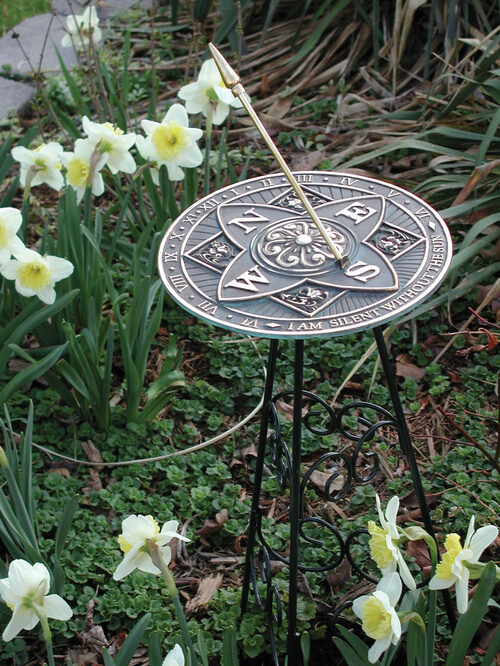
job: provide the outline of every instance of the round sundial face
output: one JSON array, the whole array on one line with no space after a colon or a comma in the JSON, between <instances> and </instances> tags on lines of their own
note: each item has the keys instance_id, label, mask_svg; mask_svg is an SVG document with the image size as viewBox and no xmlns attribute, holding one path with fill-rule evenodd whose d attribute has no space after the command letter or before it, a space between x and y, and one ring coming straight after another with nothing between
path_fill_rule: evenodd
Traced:
<instances>
[{"instance_id":1,"label":"round sundial face","mask_svg":"<svg viewBox=\"0 0 500 666\"><path fill-rule=\"evenodd\" d=\"M444 277L451 259L452 247L448 229L439 215L421 199L397 186L355 174L317 171L295 173L296 177L339 252L349 257L349 266L343 270L283 174L254 178L226 187L203 198L189 208L171 225L162 241L159 253L159 269L162 280L171 296L187 311L215 325L253 335L278 338L302 338L337 335L377 326L409 311L436 289Z\"/></svg>"}]
</instances>

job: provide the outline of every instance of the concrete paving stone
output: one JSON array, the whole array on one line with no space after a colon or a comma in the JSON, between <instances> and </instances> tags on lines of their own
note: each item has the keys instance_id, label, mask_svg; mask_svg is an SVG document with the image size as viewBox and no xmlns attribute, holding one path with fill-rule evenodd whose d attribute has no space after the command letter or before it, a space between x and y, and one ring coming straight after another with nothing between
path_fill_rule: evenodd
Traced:
<instances>
[{"instance_id":1,"label":"concrete paving stone","mask_svg":"<svg viewBox=\"0 0 500 666\"><path fill-rule=\"evenodd\" d=\"M30 102L34 96L35 92L35 88L30 85L19 81L7 79L0 79L0 120L4 120L10 111L16 110L19 116L23 116L24 112L28 109Z\"/></svg>"},{"instance_id":2,"label":"concrete paving stone","mask_svg":"<svg viewBox=\"0 0 500 666\"><path fill-rule=\"evenodd\" d=\"M39 69L45 73L60 72L60 65L56 52L56 47L66 67L70 68L78 62L74 49L62 47L61 42L66 32L66 17L72 13L81 14L90 3L89 0L52 0L51 6L52 12L25 19L0 39L0 75L4 67L11 70L14 75L31 77ZM26 83L0 76L0 118L4 118L10 110L16 110L21 116L34 95L35 89ZM138 7L144 10L151 9L154 0L98 0L96 4L101 21L123 11ZM164 0L158 0L158 5L162 4ZM17 40L12 34L18 35Z\"/></svg>"},{"instance_id":3,"label":"concrete paving stone","mask_svg":"<svg viewBox=\"0 0 500 666\"><path fill-rule=\"evenodd\" d=\"M145 10L152 8L153 0L99 0L95 4L97 9L99 18L103 20L118 13L134 8L139 7ZM62 16L67 16L73 13L78 14L82 14L85 9L90 3L86 0L52 0L51 6L52 10Z\"/></svg>"},{"instance_id":4,"label":"concrete paving stone","mask_svg":"<svg viewBox=\"0 0 500 666\"><path fill-rule=\"evenodd\" d=\"M61 47L61 41L65 33L64 25L60 17L55 17L52 13L47 13L26 19L15 27L14 32L18 35L18 39L13 38L13 32L9 31L4 37L0 38L0 69L5 66L11 67L13 73L17 75L29 75L33 73L30 63L37 72L40 65L40 60L43 52L41 64L41 72L53 72L60 71L60 67L56 52L56 47L68 68L76 64L77 60L74 49Z\"/></svg>"}]
</instances>

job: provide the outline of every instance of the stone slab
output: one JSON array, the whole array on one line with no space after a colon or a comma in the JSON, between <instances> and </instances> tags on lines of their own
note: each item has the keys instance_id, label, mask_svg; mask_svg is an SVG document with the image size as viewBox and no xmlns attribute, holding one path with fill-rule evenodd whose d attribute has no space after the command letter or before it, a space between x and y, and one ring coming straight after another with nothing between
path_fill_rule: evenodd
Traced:
<instances>
[{"instance_id":1,"label":"stone slab","mask_svg":"<svg viewBox=\"0 0 500 666\"><path fill-rule=\"evenodd\" d=\"M73 13L81 15L89 4L89 0L52 0L51 6L52 12L25 19L0 39L0 73L3 67L11 70L13 75L30 77L38 69L48 74L60 71L60 65L56 52L56 47L66 67L70 68L78 63L74 49L62 47L61 42L66 32L66 17ZM35 92L33 86L0 75L0 119L5 118L9 111L16 110L20 116L27 107ZM146 10L152 8L153 0L99 0L96 4L99 16L102 21L119 13L137 7ZM159 6L164 2L159 0Z\"/></svg>"},{"instance_id":2,"label":"stone slab","mask_svg":"<svg viewBox=\"0 0 500 666\"><path fill-rule=\"evenodd\" d=\"M41 63L41 71L46 73L59 71L60 67L56 52L56 47L68 68L76 64L77 60L74 49L61 47L61 40L65 34L64 23L60 18L48 13L26 19L16 26L14 30L18 36L17 40L13 36L13 31L9 31L4 37L0 38L0 67L9 66L14 74L30 76L33 72L32 67L37 71Z\"/></svg>"},{"instance_id":3,"label":"stone slab","mask_svg":"<svg viewBox=\"0 0 500 666\"><path fill-rule=\"evenodd\" d=\"M146 10L152 8L153 0L99 0L95 5L100 19L103 20L118 13L134 8L140 8ZM88 6L88 0L52 0L51 7L53 11L62 16L67 16L73 13L78 14L82 14L86 6Z\"/></svg>"},{"instance_id":4,"label":"stone slab","mask_svg":"<svg viewBox=\"0 0 500 666\"><path fill-rule=\"evenodd\" d=\"M4 120L10 111L15 111L22 116L24 111L26 110L35 93L35 89L31 86L25 83L19 81L7 79L0 79L0 120Z\"/></svg>"}]
</instances>

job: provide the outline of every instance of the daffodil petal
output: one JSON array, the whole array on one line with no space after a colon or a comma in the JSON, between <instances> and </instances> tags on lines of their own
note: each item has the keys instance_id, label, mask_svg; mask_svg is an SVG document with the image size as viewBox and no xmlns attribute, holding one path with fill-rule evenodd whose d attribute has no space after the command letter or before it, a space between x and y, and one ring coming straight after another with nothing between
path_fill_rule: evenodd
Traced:
<instances>
[{"instance_id":1,"label":"daffodil petal","mask_svg":"<svg viewBox=\"0 0 500 666\"><path fill-rule=\"evenodd\" d=\"M377 590L383 592L388 598L391 606L395 606L401 596L402 588L402 584L401 579L398 573L390 573L382 578L377 585Z\"/></svg>"},{"instance_id":2,"label":"daffodil petal","mask_svg":"<svg viewBox=\"0 0 500 666\"><path fill-rule=\"evenodd\" d=\"M48 618L50 618L65 621L72 617L73 613L71 608L68 603L57 594L46 595L44 602L44 610Z\"/></svg>"},{"instance_id":3,"label":"daffodil petal","mask_svg":"<svg viewBox=\"0 0 500 666\"><path fill-rule=\"evenodd\" d=\"M411 590L416 590L416 584L411 574L408 565L400 551L398 554L398 564L399 572L403 581L407 587Z\"/></svg>"},{"instance_id":4,"label":"daffodil petal","mask_svg":"<svg viewBox=\"0 0 500 666\"><path fill-rule=\"evenodd\" d=\"M34 628L38 622L38 618L32 610L20 605L15 608L11 619L3 632L2 637L4 641L9 641L16 637L22 630L30 630Z\"/></svg>"},{"instance_id":5,"label":"daffodil petal","mask_svg":"<svg viewBox=\"0 0 500 666\"><path fill-rule=\"evenodd\" d=\"M49 305L54 303L56 298L56 294L55 289L51 286L47 286L36 290L33 295L35 295L44 303Z\"/></svg>"},{"instance_id":6,"label":"daffodil petal","mask_svg":"<svg viewBox=\"0 0 500 666\"><path fill-rule=\"evenodd\" d=\"M474 532L475 517L476 516L472 515L469 522L468 529L464 544L464 548L468 548L469 543Z\"/></svg>"},{"instance_id":7,"label":"daffodil petal","mask_svg":"<svg viewBox=\"0 0 500 666\"><path fill-rule=\"evenodd\" d=\"M173 122L179 123L182 127L188 127L189 122L187 112L184 106L175 102L170 108L164 118L162 123Z\"/></svg>"},{"instance_id":8,"label":"daffodil petal","mask_svg":"<svg viewBox=\"0 0 500 666\"><path fill-rule=\"evenodd\" d=\"M457 576L452 575L448 578L440 578L435 575L430 579L429 584L429 588L432 590L436 590L445 589L450 587L454 584L457 579Z\"/></svg>"},{"instance_id":9,"label":"daffodil petal","mask_svg":"<svg viewBox=\"0 0 500 666\"><path fill-rule=\"evenodd\" d=\"M465 566L461 577L456 580L455 587L456 600L457 604L457 609L460 614L462 614L466 612L468 604L468 592L469 572Z\"/></svg>"},{"instance_id":10,"label":"daffodil petal","mask_svg":"<svg viewBox=\"0 0 500 666\"><path fill-rule=\"evenodd\" d=\"M212 119L213 125L219 125L225 120L229 113L229 106L223 102L219 102L216 107Z\"/></svg>"},{"instance_id":11,"label":"daffodil petal","mask_svg":"<svg viewBox=\"0 0 500 666\"><path fill-rule=\"evenodd\" d=\"M172 650L168 654L163 662L162 666L184 666L185 662L185 658L180 645L176 644Z\"/></svg>"},{"instance_id":12,"label":"daffodil petal","mask_svg":"<svg viewBox=\"0 0 500 666\"><path fill-rule=\"evenodd\" d=\"M113 580L120 580L128 575L137 568L137 554L140 549L144 544L136 543L131 549L124 557L116 569L113 575Z\"/></svg>"},{"instance_id":13,"label":"daffodil petal","mask_svg":"<svg viewBox=\"0 0 500 666\"><path fill-rule=\"evenodd\" d=\"M135 563L135 567L141 571L152 574L157 575L161 573L159 569L153 563L149 554L141 550L136 556L134 561Z\"/></svg>"},{"instance_id":14,"label":"daffodil petal","mask_svg":"<svg viewBox=\"0 0 500 666\"><path fill-rule=\"evenodd\" d=\"M70 261L60 257L50 255L44 258L49 266L54 281L58 281L67 277L73 273L74 267Z\"/></svg>"},{"instance_id":15,"label":"daffodil petal","mask_svg":"<svg viewBox=\"0 0 500 666\"><path fill-rule=\"evenodd\" d=\"M489 547L495 540L499 531L494 525L488 525L478 529L473 535L469 544L466 540L467 548L471 550L473 554L473 562L479 561L478 560L485 549Z\"/></svg>"},{"instance_id":16,"label":"daffodil petal","mask_svg":"<svg viewBox=\"0 0 500 666\"><path fill-rule=\"evenodd\" d=\"M363 618L363 607L365 603L369 598L369 595L363 595L354 599L352 607L353 611L359 618Z\"/></svg>"},{"instance_id":17,"label":"daffodil petal","mask_svg":"<svg viewBox=\"0 0 500 666\"><path fill-rule=\"evenodd\" d=\"M368 659L370 663L376 663L379 658L384 651L387 650L391 643L392 637L392 632L388 632L386 636L381 639L377 639L371 647L368 652Z\"/></svg>"}]
</instances>

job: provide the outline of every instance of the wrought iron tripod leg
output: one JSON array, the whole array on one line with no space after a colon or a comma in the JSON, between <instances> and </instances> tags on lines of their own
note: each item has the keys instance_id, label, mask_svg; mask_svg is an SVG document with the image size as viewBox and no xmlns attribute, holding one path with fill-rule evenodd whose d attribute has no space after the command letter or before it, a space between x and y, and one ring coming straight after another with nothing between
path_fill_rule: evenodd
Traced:
<instances>
[{"instance_id":1,"label":"wrought iron tripod leg","mask_svg":"<svg viewBox=\"0 0 500 666\"><path fill-rule=\"evenodd\" d=\"M296 629L297 623L298 568L299 560L299 530L301 509L300 502L300 483L302 427L303 379L304 340L296 340L295 345L294 388L292 440L292 462L289 479L290 485L290 508L289 585L288 625L287 644L288 666L298 666L300 658L299 649L299 636Z\"/></svg>"},{"instance_id":2,"label":"wrought iron tripod leg","mask_svg":"<svg viewBox=\"0 0 500 666\"><path fill-rule=\"evenodd\" d=\"M426 531L436 540L435 534L430 514L414 452L408 427L401 403L396 380L381 327L375 327L374 334L390 394L398 426L398 435L401 448L408 461L414 486ZM456 625L456 618L448 591L443 589L443 597L447 614L452 628Z\"/></svg>"},{"instance_id":3,"label":"wrought iron tripod leg","mask_svg":"<svg viewBox=\"0 0 500 666\"><path fill-rule=\"evenodd\" d=\"M270 344L266 378L258 444L250 519L248 534L244 575L242 590L241 607L242 614L247 611L249 590L251 578L251 567L254 554L256 531L259 512L260 497L264 460L266 449L267 437L269 422L269 413L273 391L278 345L278 340L271 340Z\"/></svg>"}]
</instances>

